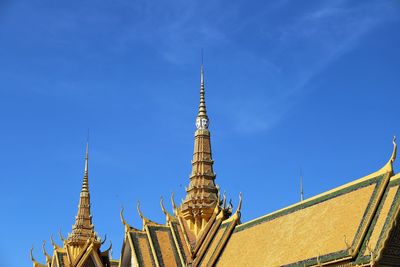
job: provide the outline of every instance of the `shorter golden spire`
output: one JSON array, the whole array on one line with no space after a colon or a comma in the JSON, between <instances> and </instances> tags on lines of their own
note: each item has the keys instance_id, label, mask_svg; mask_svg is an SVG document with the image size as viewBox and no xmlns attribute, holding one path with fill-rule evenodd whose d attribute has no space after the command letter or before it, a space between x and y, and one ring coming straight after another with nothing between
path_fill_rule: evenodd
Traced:
<instances>
[{"instance_id":1,"label":"shorter golden spire","mask_svg":"<svg viewBox=\"0 0 400 267\"><path fill-rule=\"evenodd\" d=\"M89 150L89 145L87 141L86 148L84 174L80 196L77 215L73 227L72 232L68 238L68 243L73 244L79 245L83 244L88 240L92 238L97 240L97 236L94 230L94 226L92 222L92 217L90 209L91 206L90 201L89 185L88 178L88 172Z\"/></svg>"}]
</instances>

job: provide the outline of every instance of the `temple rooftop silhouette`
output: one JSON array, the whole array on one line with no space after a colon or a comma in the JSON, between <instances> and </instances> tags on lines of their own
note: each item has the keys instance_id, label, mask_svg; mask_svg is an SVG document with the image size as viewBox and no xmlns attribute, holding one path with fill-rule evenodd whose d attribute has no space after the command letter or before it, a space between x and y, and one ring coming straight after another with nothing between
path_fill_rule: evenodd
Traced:
<instances>
[{"instance_id":1,"label":"temple rooftop silhouette","mask_svg":"<svg viewBox=\"0 0 400 267\"><path fill-rule=\"evenodd\" d=\"M111 259L110 254L111 245L106 249L102 249L105 239L101 239L93 228L89 187L89 148L87 144L83 179L77 213L71 233L65 238L60 234L62 245L57 245L52 237L52 256L47 253L43 244L43 252L46 258L46 264L39 264L34 258L32 248L31 257L34 267L89 267L178 266L284 266L292 267L317 266L400 266L400 174L395 174L393 168L397 150L396 139L393 137L393 150L385 165L375 172L346 184L312 197L304 199L301 188L301 199L298 203L247 222L241 222L241 209L251 209L245 203L245 196L238 195L239 203L237 207L227 202L225 194L221 194L213 167L213 161L211 145L210 122L206 107L204 67L202 63L200 78L200 98L197 117L195 121L194 148L190 177L187 181L186 196L177 206L172 193L171 199L173 211L165 210L163 199L160 200L160 210L165 216L165 223L154 222L143 214L138 203L137 209L142 221L142 229L136 229L125 220L122 207L120 213L123 235L120 259Z\"/></svg>"}]
</instances>

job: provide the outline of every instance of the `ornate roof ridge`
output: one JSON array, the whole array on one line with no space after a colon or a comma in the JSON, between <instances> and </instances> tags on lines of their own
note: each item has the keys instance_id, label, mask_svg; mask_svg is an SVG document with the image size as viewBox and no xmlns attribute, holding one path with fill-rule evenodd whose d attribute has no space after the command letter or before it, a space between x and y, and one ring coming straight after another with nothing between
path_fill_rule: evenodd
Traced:
<instances>
[{"instance_id":1,"label":"ornate roof ridge","mask_svg":"<svg viewBox=\"0 0 400 267\"><path fill-rule=\"evenodd\" d=\"M349 182L334 188L311 197L282 208L264 215L258 217L246 222L241 224L240 226L245 226L263 218L268 217L286 210L302 205L306 204L314 200L349 187L363 182L384 174L389 174L391 178L393 178L392 173L393 175L393 163L396 158L397 147L396 143L396 139L394 136L393 141L393 150L391 156L386 164L380 169L374 172L362 177ZM400 178L398 173L395 178Z\"/></svg>"}]
</instances>

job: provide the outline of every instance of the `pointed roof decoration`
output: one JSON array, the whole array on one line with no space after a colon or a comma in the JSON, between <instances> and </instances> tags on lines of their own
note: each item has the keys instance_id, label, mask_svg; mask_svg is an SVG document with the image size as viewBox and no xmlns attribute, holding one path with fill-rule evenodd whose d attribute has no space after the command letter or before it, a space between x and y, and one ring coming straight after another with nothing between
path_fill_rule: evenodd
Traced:
<instances>
[{"instance_id":1,"label":"pointed roof decoration","mask_svg":"<svg viewBox=\"0 0 400 267\"><path fill-rule=\"evenodd\" d=\"M47 241L43 241L42 246L42 251L45 257L46 261L46 265L49 266L50 266L52 259L52 258L47 252L45 248L46 242Z\"/></svg>"},{"instance_id":2,"label":"pointed roof decoration","mask_svg":"<svg viewBox=\"0 0 400 267\"><path fill-rule=\"evenodd\" d=\"M192 164L192 172L191 172L189 185L186 190L187 194L180 207L179 211L188 223L189 225L189 229L197 236L205 226L213 214L216 206L220 206L218 199L219 190L214 181L216 176L213 170L213 161L212 156L209 126L209 119L207 115L205 99L204 66L201 63L200 76L200 97L198 113L196 119L196 126L193 157Z\"/></svg>"},{"instance_id":3,"label":"pointed roof decoration","mask_svg":"<svg viewBox=\"0 0 400 267\"><path fill-rule=\"evenodd\" d=\"M33 267L45 267L45 266L36 261L33 255L33 251L34 247L32 245L30 252L30 258L33 264Z\"/></svg>"},{"instance_id":4,"label":"pointed roof decoration","mask_svg":"<svg viewBox=\"0 0 400 267\"><path fill-rule=\"evenodd\" d=\"M393 136L392 142L393 144L393 150L391 156L388 161L378 172L382 172L384 173L388 172L392 174L394 173L393 170L393 163L394 163L396 158L397 152L396 136Z\"/></svg>"},{"instance_id":5,"label":"pointed roof decoration","mask_svg":"<svg viewBox=\"0 0 400 267\"><path fill-rule=\"evenodd\" d=\"M204 67L202 63L201 68L200 87L200 100L198 114L197 118L203 118L208 120L208 119L206 108L205 97L205 93L204 74ZM204 125L207 126L209 125Z\"/></svg>"},{"instance_id":6,"label":"pointed roof decoration","mask_svg":"<svg viewBox=\"0 0 400 267\"><path fill-rule=\"evenodd\" d=\"M90 209L91 206L90 201L88 174L89 148L89 145L87 141L86 148L84 174L80 196L77 215L75 221L75 223L72 228L72 233L68 237L68 243L74 245L74 244L79 245L85 244L87 240L92 238L97 240L97 236L94 230L94 226L92 222L92 217Z\"/></svg>"}]
</instances>

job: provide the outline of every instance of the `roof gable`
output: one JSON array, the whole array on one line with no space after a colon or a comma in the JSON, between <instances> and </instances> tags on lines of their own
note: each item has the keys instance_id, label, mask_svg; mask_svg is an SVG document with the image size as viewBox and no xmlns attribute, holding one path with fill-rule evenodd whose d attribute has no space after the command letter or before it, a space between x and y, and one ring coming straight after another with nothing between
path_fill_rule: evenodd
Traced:
<instances>
[{"instance_id":1,"label":"roof gable","mask_svg":"<svg viewBox=\"0 0 400 267\"><path fill-rule=\"evenodd\" d=\"M218 262L221 266L250 264L268 266L297 266L312 265L339 259L352 258L357 252L368 228L380 199L388 182L390 174L386 173L368 176L351 183L287 208L259 218L236 227Z\"/></svg>"},{"instance_id":2,"label":"roof gable","mask_svg":"<svg viewBox=\"0 0 400 267\"><path fill-rule=\"evenodd\" d=\"M400 176L399 174L390 178L390 181L372 222L362 246L358 257L356 261L357 264L361 264L378 261L386 266L395 266L394 261L397 260L397 266L400 259L400 242L399 244L400 229L397 222L398 222L400 218L399 214L400 200Z\"/></svg>"}]
</instances>

